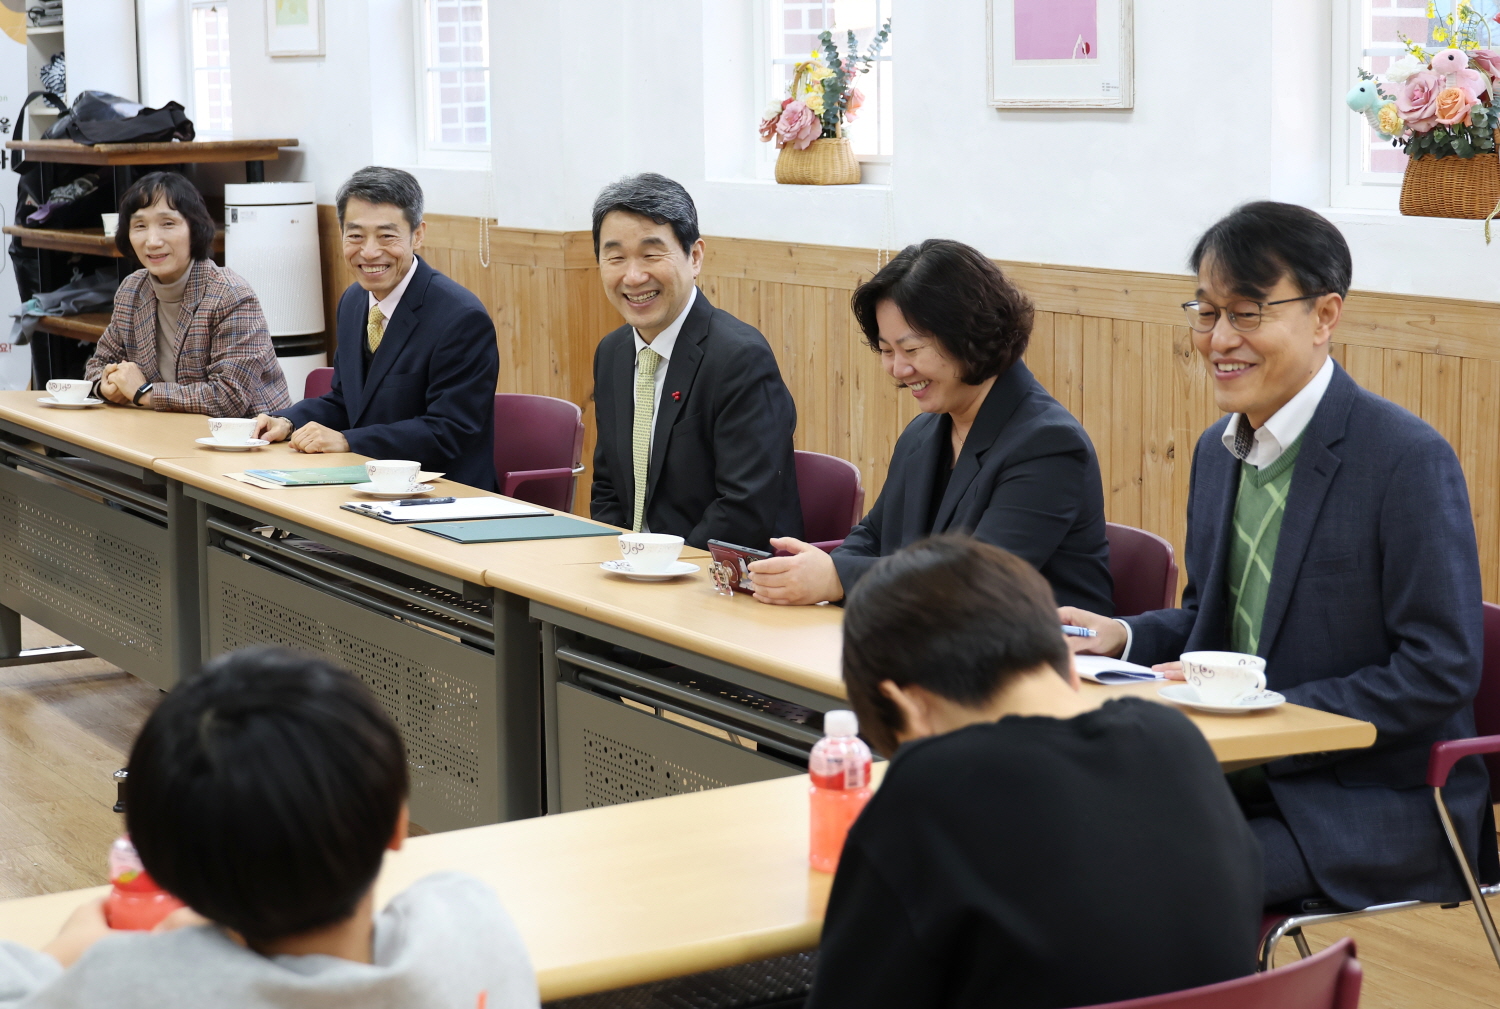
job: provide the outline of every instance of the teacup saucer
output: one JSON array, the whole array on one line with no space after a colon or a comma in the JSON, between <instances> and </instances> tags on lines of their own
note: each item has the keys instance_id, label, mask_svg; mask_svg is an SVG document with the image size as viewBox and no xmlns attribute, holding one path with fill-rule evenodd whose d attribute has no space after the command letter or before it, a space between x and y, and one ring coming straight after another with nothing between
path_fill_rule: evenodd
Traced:
<instances>
[{"instance_id":1,"label":"teacup saucer","mask_svg":"<svg viewBox=\"0 0 1500 1009\"><path fill-rule=\"evenodd\" d=\"M248 451L266 446L271 443L263 439L253 439L241 442L226 442L210 436L196 439L194 443L205 447L223 451Z\"/></svg>"},{"instance_id":2,"label":"teacup saucer","mask_svg":"<svg viewBox=\"0 0 1500 1009\"><path fill-rule=\"evenodd\" d=\"M36 401L43 406L67 409L83 409L103 405L104 400L96 398L86 398L79 402L67 402L58 400L49 395L41 397Z\"/></svg>"},{"instance_id":3,"label":"teacup saucer","mask_svg":"<svg viewBox=\"0 0 1500 1009\"><path fill-rule=\"evenodd\" d=\"M604 571L639 581L663 581L700 571L700 566L689 562L677 561L667 567L664 571L647 573L632 570L630 562L622 559L602 562L600 566Z\"/></svg>"},{"instance_id":4,"label":"teacup saucer","mask_svg":"<svg viewBox=\"0 0 1500 1009\"><path fill-rule=\"evenodd\" d=\"M1158 692L1160 696L1174 703L1207 713L1236 715L1275 708L1287 702L1285 697L1276 691L1263 690L1250 694L1231 704L1210 703L1200 700L1196 688L1188 684L1179 683L1161 688Z\"/></svg>"},{"instance_id":5,"label":"teacup saucer","mask_svg":"<svg viewBox=\"0 0 1500 1009\"><path fill-rule=\"evenodd\" d=\"M429 493L434 489L434 485L430 483L417 484L405 490L395 491L379 490L373 482L367 482L352 485L349 489L371 496L384 499L400 499Z\"/></svg>"}]
</instances>

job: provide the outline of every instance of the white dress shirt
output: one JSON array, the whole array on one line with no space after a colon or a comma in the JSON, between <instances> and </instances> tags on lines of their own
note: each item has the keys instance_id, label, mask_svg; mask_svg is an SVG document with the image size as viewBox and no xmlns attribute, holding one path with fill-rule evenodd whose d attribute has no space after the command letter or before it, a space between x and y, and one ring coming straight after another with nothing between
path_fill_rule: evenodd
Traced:
<instances>
[{"instance_id":1,"label":"white dress shirt","mask_svg":"<svg viewBox=\"0 0 1500 1009\"><path fill-rule=\"evenodd\" d=\"M405 274L392 291L388 294L384 300L377 300L373 292L368 292L367 314L369 308L379 306L383 318L380 324L382 335L388 326L389 321L397 309L400 300L411 281L416 271L418 263L418 258L414 254Z\"/></svg>"},{"instance_id":2,"label":"white dress shirt","mask_svg":"<svg viewBox=\"0 0 1500 1009\"><path fill-rule=\"evenodd\" d=\"M1326 392L1334 373L1334 361L1329 357L1314 378L1254 432L1251 448L1243 461L1262 470L1276 462L1304 432ZM1242 422L1248 422L1244 415L1237 413L1231 416L1222 437L1222 443L1231 454L1235 454L1236 435ZM1127 662L1133 643L1133 634L1128 623L1121 619L1127 635L1127 642L1120 658Z\"/></svg>"},{"instance_id":3,"label":"white dress shirt","mask_svg":"<svg viewBox=\"0 0 1500 1009\"><path fill-rule=\"evenodd\" d=\"M696 299L697 289L694 286L686 305L674 321L648 344L636 330L632 329L637 363L632 374L632 389L638 372L638 363L641 351L648 346L662 358L655 374L654 399L651 420L651 431L653 444L657 416L663 391L663 382L677 338Z\"/></svg>"}]
</instances>

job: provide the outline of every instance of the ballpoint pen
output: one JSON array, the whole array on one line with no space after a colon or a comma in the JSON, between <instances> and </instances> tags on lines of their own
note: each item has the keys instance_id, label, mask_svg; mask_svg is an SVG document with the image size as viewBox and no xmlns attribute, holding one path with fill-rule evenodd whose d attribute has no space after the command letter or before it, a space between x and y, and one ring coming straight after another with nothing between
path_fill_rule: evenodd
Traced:
<instances>
[{"instance_id":1,"label":"ballpoint pen","mask_svg":"<svg viewBox=\"0 0 1500 1009\"><path fill-rule=\"evenodd\" d=\"M1064 636L1090 638L1097 637L1097 631L1092 629L1074 625L1065 625L1061 625Z\"/></svg>"}]
</instances>

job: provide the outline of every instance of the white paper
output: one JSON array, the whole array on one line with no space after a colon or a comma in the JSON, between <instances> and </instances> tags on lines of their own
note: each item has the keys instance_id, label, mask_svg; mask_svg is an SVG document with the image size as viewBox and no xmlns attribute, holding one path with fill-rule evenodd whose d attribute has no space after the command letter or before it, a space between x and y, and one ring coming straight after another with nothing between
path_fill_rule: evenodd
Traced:
<instances>
[{"instance_id":1,"label":"white paper","mask_svg":"<svg viewBox=\"0 0 1500 1009\"><path fill-rule=\"evenodd\" d=\"M432 504L399 506L379 502L361 501L347 503L363 511L400 522L419 522L541 516L549 515L553 512L526 503L499 497L460 498L452 504Z\"/></svg>"},{"instance_id":2,"label":"white paper","mask_svg":"<svg viewBox=\"0 0 1500 1009\"><path fill-rule=\"evenodd\" d=\"M1080 677L1104 685L1160 680L1167 679L1164 675L1144 666L1109 657L1079 654L1075 654L1073 658Z\"/></svg>"}]
</instances>

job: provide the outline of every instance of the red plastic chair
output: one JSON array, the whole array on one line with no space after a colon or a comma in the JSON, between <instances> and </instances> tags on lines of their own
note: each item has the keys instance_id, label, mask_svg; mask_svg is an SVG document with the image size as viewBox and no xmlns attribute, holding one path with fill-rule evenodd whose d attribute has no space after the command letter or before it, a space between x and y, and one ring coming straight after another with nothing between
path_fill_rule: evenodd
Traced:
<instances>
[{"instance_id":1,"label":"red plastic chair","mask_svg":"<svg viewBox=\"0 0 1500 1009\"><path fill-rule=\"evenodd\" d=\"M1162 537L1142 529L1108 522L1106 530L1109 547L1110 571L1114 585L1114 617L1126 617L1176 606L1176 590L1179 572L1172 545Z\"/></svg>"},{"instance_id":2,"label":"red plastic chair","mask_svg":"<svg viewBox=\"0 0 1500 1009\"><path fill-rule=\"evenodd\" d=\"M1483 603L1484 649L1481 684L1473 705L1477 736L1469 739L1437 742L1431 746L1426 784L1432 789L1436 811L1495 960L1500 966L1500 935L1485 898L1500 896L1500 884L1481 885L1464 852L1441 793L1456 762L1470 755L1482 755L1490 772L1492 796L1500 774L1500 605ZM1302 927L1426 906L1449 906L1414 900L1398 902L1347 912L1314 913L1290 916L1268 915L1264 923L1260 959L1261 970L1270 968L1279 939L1291 935L1304 958L1309 954Z\"/></svg>"},{"instance_id":3,"label":"red plastic chair","mask_svg":"<svg viewBox=\"0 0 1500 1009\"><path fill-rule=\"evenodd\" d=\"M830 551L839 545L862 516L865 495L859 470L853 463L835 456L799 450L795 452L795 467L804 525L804 540L825 551Z\"/></svg>"},{"instance_id":4,"label":"red plastic chair","mask_svg":"<svg viewBox=\"0 0 1500 1009\"><path fill-rule=\"evenodd\" d=\"M545 396L525 394L496 394L494 408L494 462L501 493L559 512L571 512L574 501L577 475L584 471L581 461L584 433L581 408L569 401Z\"/></svg>"},{"instance_id":5,"label":"red plastic chair","mask_svg":"<svg viewBox=\"0 0 1500 1009\"><path fill-rule=\"evenodd\" d=\"M1094 1006L1089 1009L1357 1009L1363 973L1352 939L1345 938L1315 955L1281 968L1183 991Z\"/></svg>"},{"instance_id":6,"label":"red plastic chair","mask_svg":"<svg viewBox=\"0 0 1500 1009\"><path fill-rule=\"evenodd\" d=\"M304 398L315 398L325 395L331 391L334 370L331 366L310 370L305 381Z\"/></svg>"}]
</instances>

